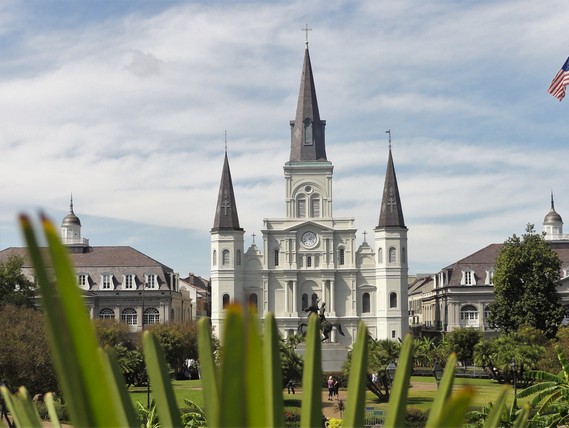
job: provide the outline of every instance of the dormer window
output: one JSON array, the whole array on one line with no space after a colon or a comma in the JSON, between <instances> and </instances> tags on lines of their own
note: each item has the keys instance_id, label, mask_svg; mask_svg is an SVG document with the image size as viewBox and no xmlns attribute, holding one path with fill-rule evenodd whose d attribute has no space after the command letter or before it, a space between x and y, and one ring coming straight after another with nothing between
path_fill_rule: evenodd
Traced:
<instances>
[{"instance_id":1,"label":"dormer window","mask_svg":"<svg viewBox=\"0 0 569 428\"><path fill-rule=\"evenodd\" d=\"M462 271L461 285L475 285L475 281L474 272L471 270L464 270L466 271Z\"/></svg>"},{"instance_id":2,"label":"dormer window","mask_svg":"<svg viewBox=\"0 0 569 428\"><path fill-rule=\"evenodd\" d=\"M79 274L78 277L78 284L80 288L85 289L89 289L88 276L87 274Z\"/></svg>"},{"instance_id":3,"label":"dormer window","mask_svg":"<svg viewBox=\"0 0 569 428\"><path fill-rule=\"evenodd\" d=\"M134 275L132 274L126 274L125 276L124 274L123 288L126 289L131 290L135 289L135 282Z\"/></svg>"},{"instance_id":4,"label":"dormer window","mask_svg":"<svg viewBox=\"0 0 569 428\"><path fill-rule=\"evenodd\" d=\"M158 287L158 282L155 274L147 274L146 277L146 289L157 289Z\"/></svg>"},{"instance_id":5,"label":"dormer window","mask_svg":"<svg viewBox=\"0 0 569 428\"><path fill-rule=\"evenodd\" d=\"M107 290L111 289L113 284L112 283L112 275L110 274L103 274L101 280L102 285L102 289Z\"/></svg>"},{"instance_id":6,"label":"dormer window","mask_svg":"<svg viewBox=\"0 0 569 428\"><path fill-rule=\"evenodd\" d=\"M486 271L486 277L485 284L488 285L492 285L495 283L493 282L494 272L492 271Z\"/></svg>"},{"instance_id":7,"label":"dormer window","mask_svg":"<svg viewBox=\"0 0 569 428\"><path fill-rule=\"evenodd\" d=\"M312 122L311 120L307 118L304 122L304 145L313 145L313 129Z\"/></svg>"}]
</instances>

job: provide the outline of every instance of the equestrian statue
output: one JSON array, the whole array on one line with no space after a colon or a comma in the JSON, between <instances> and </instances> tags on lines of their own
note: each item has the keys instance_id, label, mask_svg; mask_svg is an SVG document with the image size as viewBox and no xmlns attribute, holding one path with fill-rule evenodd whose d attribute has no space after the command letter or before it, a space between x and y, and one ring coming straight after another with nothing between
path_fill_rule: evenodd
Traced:
<instances>
[{"instance_id":1,"label":"equestrian statue","mask_svg":"<svg viewBox=\"0 0 569 428\"><path fill-rule=\"evenodd\" d=\"M313 314L319 317L320 321L320 326L322 337L322 342L330 338L330 333L334 326L340 334L344 336L340 323L336 322L332 323L326 319L325 314L325 302L322 302L322 306L318 307L319 299L317 299L315 303L311 305L304 309L305 313L307 313L308 317ZM298 330L304 337L307 324L305 323L301 323L298 328Z\"/></svg>"}]
</instances>

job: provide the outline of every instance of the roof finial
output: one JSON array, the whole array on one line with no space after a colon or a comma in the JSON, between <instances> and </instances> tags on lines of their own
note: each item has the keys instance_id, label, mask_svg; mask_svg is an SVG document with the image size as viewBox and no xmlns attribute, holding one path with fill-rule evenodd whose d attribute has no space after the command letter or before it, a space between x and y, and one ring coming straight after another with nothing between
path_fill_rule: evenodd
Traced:
<instances>
[{"instance_id":1,"label":"roof finial","mask_svg":"<svg viewBox=\"0 0 569 428\"><path fill-rule=\"evenodd\" d=\"M391 151L391 130L389 129L385 132L388 134L389 150Z\"/></svg>"},{"instance_id":2,"label":"roof finial","mask_svg":"<svg viewBox=\"0 0 569 428\"><path fill-rule=\"evenodd\" d=\"M300 30L305 32L305 41L306 49L308 49L308 31L312 31L312 29L307 26L309 25L305 24L305 28L304 28Z\"/></svg>"},{"instance_id":3,"label":"roof finial","mask_svg":"<svg viewBox=\"0 0 569 428\"><path fill-rule=\"evenodd\" d=\"M225 129L224 134L224 142L225 150L225 154L227 154L227 132Z\"/></svg>"},{"instance_id":4,"label":"roof finial","mask_svg":"<svg viewBox=\"0 0 569 428\"><path fill-rule=\"evenodd\" d=\"M551 210L554 211L554 199L553 192L551 189Z\"/></svg>"},{"instance_id":5,"label":"roof finial","mask_svg":"<svg viewBox=\"0 0 569 428\"><path fill-rule=\"evenodd\" d=\"M71 192L70 203L70 213L73 213L73 197Z\"/></svg>"}]
</instances>

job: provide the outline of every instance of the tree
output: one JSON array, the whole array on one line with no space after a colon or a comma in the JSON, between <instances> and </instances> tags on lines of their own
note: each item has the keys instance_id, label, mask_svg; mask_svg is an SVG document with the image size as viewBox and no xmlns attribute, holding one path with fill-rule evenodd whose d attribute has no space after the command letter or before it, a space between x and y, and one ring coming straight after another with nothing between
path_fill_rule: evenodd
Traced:
<instances>
[{"instance_id":1,"label":"tree","mask_svg":"<svg viewBox=\"0 0 569 428\"><path fill-rule=\"evenodd\" d=\"M455 352L459 361L465 366L472 362L474 358L474 348L481 338L480 332L471 328L462 328L454 330L446 336L451 352Z\"/></svg>"},{"instance_id":2,"label":"tree","mask_svg":"<svg viewBox=\"0 0 569 428\"><path fill-rule=\"evenodd\" d=\"M510 333L502 333L497 338L480 340L474 349L474 361L476 365L482 367L488 375L499 382L513 383L514 376L513 363L515 362L516 371L515 374L518 385L522 386L525 382L525 373L529 370L535 369L539 360L545 349L543 346L532 342L534 336L528 333L529 330L525 327L521 327L519 331Z\"/></svg>"},{"instance_id":3,"label":"tree","mask_svg":"<svg viewBox=\"0 0 569 428\"><path fill-rule=\"evenodd\" d=\"M164 351L166 360L177 376L184 374L186 360L191 359L198 359L197 342L197 330L195 321L188 321L181 323L166 323L153 325L150 329L157 337Z\"/></svg>"},{"instance_id":4,"label":"tree","mask_svg":"<svg viewBox=\"0 0 569 428\"><path fill-rule=\"evenodd\" d=\"M283 384L290 380L294 382L300 383L302 379L303 362L303 358L296 352L296 348L303 339L301 336L296 335L294 336L290 336L285 339L281 337L280 340L280 350L283 379Z\"/></svg>"},{"instance_id":5,"label":"tree","mask_svg":"<svg viewBox=\"0 0 569 428\"><path fill-rule=\"evenodd\" d=\"M36 290L34 284L22 272L22 268L24 264L24 258L18 255L12 255L4 262L0 262L0 305L10 304L11 305L33 307Z\"/></svg>"},{"instance_id":6,"label":"tree","mask_svg":"<svg viewBox=\"0 0 569 428\"><path fill-rule=\"evenodd\" d=\"M491 306L490 323L506 332L516 331L521 325L528 325L544 331L549 338L554 337L558 327L564 316L564 312L559 295L556 288L560 280L561 262L558 255L545 240L543 236L536 233L532 225L528 224L526 232L521 238L514 235L505 242L496 261L494 277L494 287L495 301Z\"/></svg>"},{"instance_id":7,"label":"tree","mask_svg":"<svg viewBox=\"0 0 569 428\"><path fill-rule=\"evenodd\" d=\"M25 386L32 396L50 391L59 392L59 386L53 365L47 337L45 330L45 318L43 313L37 309L7 305L0 307L0 378L13 392L21 386Z\"/></svg>"}]
</instances>

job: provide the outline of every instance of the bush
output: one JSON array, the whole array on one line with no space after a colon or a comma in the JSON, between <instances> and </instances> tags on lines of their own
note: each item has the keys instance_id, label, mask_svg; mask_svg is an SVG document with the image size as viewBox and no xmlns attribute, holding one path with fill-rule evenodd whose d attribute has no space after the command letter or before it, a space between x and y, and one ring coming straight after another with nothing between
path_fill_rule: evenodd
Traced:
<instances>
[{"instance_id":1,"label":"bush","mask_svg":"<svg viewBox=\"0 0 569 428\"><path fill-rule=\"evenodd\" d=\"M287 427L298 427L300 423L300 413L290 409L285 409L284 413L285 425Z\"/></svg>"},{"instance_id":2,"label":"bush","mask_svg":"<svg viewBox=\"0 0 569 428\"><path fill-rule=\"evenodd\" d=\"M54 401L55 409L58 416L59 421L65 422L69 422L69 416L67 412L66 406L57 401ZM47 407L43 401L37 401L34 403L39 416L43 420L50 420Z\"/></svg>"},{"instance_id":3,"label":"bush","mask_svg":"<svg viewBox=\"0 0 569 428\"><path fill-rule=\"evenodd\" d=\"M424 411L416 408L408 408L405 418L405 426L409 428L421 428L425 426L428 419L429 414L428 410Z\"/></svg>"}]
</instances>

